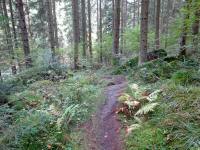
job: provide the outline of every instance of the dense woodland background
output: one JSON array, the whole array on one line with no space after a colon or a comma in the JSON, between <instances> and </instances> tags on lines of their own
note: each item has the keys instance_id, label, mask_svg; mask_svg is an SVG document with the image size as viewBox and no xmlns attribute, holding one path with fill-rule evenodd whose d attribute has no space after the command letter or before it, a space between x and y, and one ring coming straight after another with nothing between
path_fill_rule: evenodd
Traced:
<instances>
[{"instance_id":1,"label":"dense woodland background","mask_svg":"<svg viewBox=\"0 0 200 150\"><path fill-rule=\"evenodd\" d=\"M75 68L81 67L84 63L89 62L90 66L96 63L103 64L112 64L112 58L116 58L121 59L137 55L140 49L140 62L146 61L147 50L150 51L157 49L166 49L173 53L180 52L178 53L185 55L185 48L189 48L189 51L195 51L197 44L196 34L198 36L199 22L199 2L178 0L174 1L167 0L159 1L154 0L150 1L129 1L125 0L119 1L55 1L18 1L14 2L9 0L1 0L1 68L2 72L7 72L10 67L14 75L25 67L48 65L52 63L59 62ZM74 60L74 66L71 65Z\"/></svg>"},{"instance_id":2,"label":"dense woodland background","mask_svg":"<svg viewBox=\"0 0 200 150\"><path fill-rule=\"evenodd\" d=\"M134 115L129 107L121 119L125 126L129 126L131 131L137 126L130 126L138 121L138 114L142 115L138 123L144 122L141 130L137 130L127 138L125 144L128 149L187 149L196 150L200 148L199 95L199 57L199 46L200 0L0 0L0 110L0 144L3 149L28 149L32 150L41 149L80 149L82 133L73 131L76 126L86 121L91 114L95 112L97 106L101 103L102 91L106 84L102 79L102 75L122 74L126 77L131 88L132 83L137 83L141 87L134 92L128 89L121 99L130 100L131 98L140 101L142 96L146 93L153 93L159 89L163 89L156 93L156 100L158 96L158 103L149 102L147 106ZM150 116L146 118L146 116L150 111ZM142 105L147 103L141 101ZM129 117L128 121L124 115Z\"/></svg>"}]
</instances>

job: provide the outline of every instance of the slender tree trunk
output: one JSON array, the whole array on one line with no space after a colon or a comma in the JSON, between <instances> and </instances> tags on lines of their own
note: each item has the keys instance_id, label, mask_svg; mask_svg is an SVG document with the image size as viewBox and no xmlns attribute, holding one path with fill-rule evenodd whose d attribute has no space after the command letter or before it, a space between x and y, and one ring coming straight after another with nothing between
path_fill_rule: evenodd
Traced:
<instances>
[{"instance_id":1,"label":"slender tree trunk","mask_svg":"<svg viewBox=\"0 0 200 150\"><path fill-rule=\"evenodd\" d=\"M139 61L139 65L140 65L147 61L147 46L148 42L147 44L148 27L148 14L149 0L142 0L141 5L141 30L140 37L141 35L140 40L140 46Z\"/></svg>"},{"instance_id":2,"label":"slender tree trunk","mask_svg":"<svg viewBox=\"0 0 200 150\"><path fill-rule=\"evenodd\" d=\"M99 0L97 0L97 17L96 15L97 19L96 17L97 23L97 27L96 25L97 29L97 41L99 41Z\"/></svg>"},{"instance_id":3,"label":"slender tree trunk","mask_svg":"<svg viewBox=\"0 0 200 150\"><path fill-rule=\"evenodd\" d=\"M156 26L155 39L155 48L158 49L160 48L160 0L157 0L156 11L156 24L155 22Z\"/></svg>"},{"instance_id":4,"label":"slender tree trunk","mask_svg":"<svg viewBox=\"0 0 200 150\"><path fill-rule=\"evenodd\" d=\"M82 21L82 41L83 53L83 57L86 58L86 48L87 44L86 39L87 39L86 26L86 16L85 7L86 9L85 4L85 0L81 0L81 7Z\"/></svg>"},{"instance_id":5,"label":"slender tree trunk","mask_svg":"<svg viewBox=\"0 0 200 150\"><path fill-rule=\"evenodd\" d=\"M10 26L8 14L6 4L7 6L6 1L7 0L3 0L3 5L4 15L6 18L5 25L6 37L8 49L9 52L11 57L11 66L12 74L16 74L16 67L14 62L15 60L14 52L13 47L12 38Z\"/></svg>"},{"instance_id":6,"label":"slender tree trunk","mask_svg":"<svg viewBox=\"0 0 200 150\"><path fill-rule=\"evenodd\" d=\"M182 56L184 55L185 56L187 51L186 44L187 40L187 36L188 28L187 22L189 18L189 14L190 0L186 0L185 9L187 10L184 17L182 31L180 39L180 48L179 55Z\"/></svg>"},{"instance_id":7,"label":"slender tree trunk","mask_svg":"<svg viewBox=\"0 0 200 150\"><path fill-rule=\"evenodd\" d=\"M114 35L115 22L114 20L115 16L115 0L112 0L112 31Z\"/></svg>"},{"instance_id":8,"label":"slender tree trunk","mask_svg":"<svg viewBox=\"0 0 200 150\"><path fill-rule=\"evenodd\" d=\"M56 48L59 48L58 35L58 29L57 20L56 7L56 0L52 0L53 13L53 17L54 29L54 39L55 37L54 41L55 39L55 44Z\"/></svg>"},{"instance_id":9,"label":"slender tree trunk","mask_svg":"<svg viewBox=\"0 0 200 150\"><path fill-rule=\"evenodd\" d=\"M192 30L193 40L193 44L192 53L197 52L198 48L198 44L199 42L198 37L199 31L200 17L200 8L198 8L195 12L195 19L192 25Z\"/></svg>"},{"instance_id":10,"label":"slender tree trunk","mask_svg":"<svg viewBox=\"0 0 200 150\"><path fill-rule=\"evenodd\" d=\"M31 25L30 14L28 3L28 0L26 0L26 4L25 9L27 17L27 26L30 37L31 39L33 37L33 33L31 29Z\"/></svg>"},{"instance_id":11,"label":"slender tree trunk","mask_svg":"<svg viewBox=\"0 0 200 150\"><path fill-rule=\"evenodd\" d=\"M91 5L90 0L87 0L88 8L88 29L89 27L88 31L89 33L88 34L88 38L89 44L88 42L89 46L89 50L91 61L93 57L92 48L92 38L91 34L92 34L91 19Z\"/></svg>"},{"instance_id":12,"label":"slender tree trunk","mask_svg":"<svg viewBox=\"0 0 200 150\"><path fill-rule=\"evenodd\" d=\"M115 58L119 56L117 56L119 53L119 38L120 22L120 0L116 0L118 1L115 1L115 11L114 15L115 13L114 18L114 30L113 45L113 54L115 59L117 59Z\"/></svg>"},{"instance_id":13,"label":"slender tree trunk","mask_svg":"<svg viewBox=\"0 0 200 150\"><path fill-rule=\"evenodd\" d=\"M171 5L171 1L169 0L167 2L167 12L166 23L166 27L165 40L165 48L167 48L168 44L169 28L170 16Z\"/></svg>"},{"instance_id":14,"label":"slender tree trunk","mask_svg":"<svg viewBox=\"0 0 200 150\"><path fill-rule=\"evenodd\" d=\"M120 46L121 44L120 49L120 53L122 54L126 44L126 39L124 37L124 33L126 28L127 20L127 0L122 0L121 5L121 35L120 44L121 42Z\"/></svg>"},{"instance_id":15,"label":"slender tree trunk","mask_svg":"<svg viewBox=\"0 0 200 150\"><path fill-rule=\"evenodd\" d=\"M78 69L79 67L78 63L79 53L79 40L80 42L79 37L80 37L79 24L79 0L72 0L71 3L72 1L72 6L73 22L73 30L74 46L74 69Z\"/></svg>"},{"instance_id":16,"label":"slender tree trunk","mask_svg":"<svg viewBox=\"0 0 200 150\"><path fill-rule=\"evenodd\" d=\"M121 5L121 36L120 41L121 39L120 44L120 53L122 54L124 47L124 23L125 17L124 19L125 15L124 17L125 9L124 10L125 0L122 0Z\"/></svg>"},{"instance_id":17,"label":"slender tree trunk","mask_svg":"<svg viewBox=\"0 0 200 150\"><path fill-rule=\"evenodd\" d=\"M103 32L102 29L103 31L102 26L102 0L100 0L99 3L99 33L100 47L100 62L103 63L103 51L102 47L103 41L102 36Z\"/></svg>"},{"instance_id":18,"label":"slender tree trunk","mask_svg":"<svg viewBox=\"0 0 200 150\"><path fill-rule=\"evenodd\" d=\"M55 39L54 35L53 22L52 6L51 0L46 0L47 12L48 23L49 37L50 47L51 47L53 62L55 58Z\"/></svg>"},{"instance_id":19,"label":"slender tree trunk","mask_svg":"<svg viewBox=\"0 0 200 150\"><path fill-rule=\"evenodd\" d=\"M13 12L12 4L12 0L9 0L10 14L11 18L12 28L14 40L14 46L16 50L18 49L17 36L15 26L15 22ZM17 69L15 64L12 64L12 73L15 74L17 73ZM14 49L13 51L13 58L12 56L13 62L15 58L14 55Z\"/></svg>"},{"instance_id":20,"label":"slender tree trunk","mask_svg":"<svg viewBox=\"0 0 200 150\"><path fill-rule=\"evenodd\" d=\"M138 0L138 16L137 14L138 18L138 26L140 23L140 0Z\"/></svg>"},{"instance_id":21,"label":"slender tree trunk","mask_svg":"<svg viewBox=\"0 0 200 150\"><path fill-rule=\"evenodd\" d=\"M28 33L26 25L25 18L24 8L23 1L21 0L16 0L17 3L16 4L18 9L19 17L19 22L21 31L21 35L22 39L24 52L25 60L26 67L30 67L32 66L32 62L30 54L30 50L29 43Z\"/></svg>"},{"instance_id":22,"label":"slender tree trunk","mask_svg":"<svg viewBox=\"0 0 200 150\"><path fill-rule=\"evenodd\" d=\"M11 17L12 26L13 34L14 39L15 49L18 49L17 34L15 26L15 21L13 13L13 7L12 0L9 0L10 13Z\"/></svg>"}]
</instances>

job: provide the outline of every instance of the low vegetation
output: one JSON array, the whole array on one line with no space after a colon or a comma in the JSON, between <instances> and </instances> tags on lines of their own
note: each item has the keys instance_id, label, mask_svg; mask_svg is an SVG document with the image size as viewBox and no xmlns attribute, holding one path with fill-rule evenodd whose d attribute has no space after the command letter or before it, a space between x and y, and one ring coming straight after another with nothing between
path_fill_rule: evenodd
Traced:
<instances>
[{"instance_id":1,"label":"low vegetation","mask_svg":"<svg viewBox=\"0 0 200 150\"><path fill-rule=\"evenodd\" d=\"M128 150L135 149L141 150L146 149L197 149L200 147L199 112L199 103L200 105L199 96L199 69L198 57L194 58L186 58L182 60L177 59L167 62L161 59L150 62L140 67L129 67L128 77L130 85L125 94L120 97L120 105L118 113L121 113L121 119L126 129L126 145Z\"/></svg>"},{"instance_id":2,"label":"low vegetation","mask_svg":"<svg viewBox=\"0 0 200 150\"><path fill-rule=\"evenodd\" d=\"M78 141L73 140L73 131L83 122L88 119L88 118L95 109L98 104L97 100L101 94L101 83L99 83L98 76L89 71L87 72L80 72L75 74L72 72L62 72L62 77L51 69L47 70L39 69L40 74L35 70L28 70L28 72L34 71L31 73L24 73L20 74L14 79L4 82L2 89L6 88L7 86L12 89L10 93L4 93L8 96L3 97L8 102L0 106L0 114L1 138L0 140L1 148L6 149L22 149L26 150L28 149L32 150L39 149L66 149L74 148L74 145L79 145ZM9 87L10 84L15 85L15 87Z\"/></svg>"}]
</instances>

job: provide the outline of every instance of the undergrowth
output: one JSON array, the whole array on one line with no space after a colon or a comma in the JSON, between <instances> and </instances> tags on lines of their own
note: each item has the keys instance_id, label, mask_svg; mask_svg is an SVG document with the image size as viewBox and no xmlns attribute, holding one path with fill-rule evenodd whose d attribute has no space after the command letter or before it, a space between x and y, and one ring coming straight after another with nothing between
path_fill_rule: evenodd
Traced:
<instances>
[{"instance_id":1,"label":"undergrowth","mask_svg":"<svg viewBox=\"0 0 200 150\"><path fill-rule=\"evenodd\" d=\"M100 98L102 85L99 81L99 76L91 71L78 72L74 73L69 71L63 71L59 69L49 68L33 68L18 75L14 78L2 83L0 87L8 90L2 90L3 95L0 100L5 99L5 101L0 105L0 145L1 149L18 149L22 150L49 149L55 149L59 150L74 149L80 143L77 140L77 135L73 133L78 126L90 117L91 113L95 110Z\"/></svg>"},{"instance_id":2,"label":"undergrowth","mask_svg":"<svg viewBox=\"0 0 200 150\"><path fill-rule=\"evenodd\" d=\"M198 58L186 58L181 60L177 59L170 61L165 61L164 59L160 59L149 62L139 67L136 66L132 67L127 67L130 69L120 71L127 74L130 87L126 92L128 96L126 98L129 102L125 104L131 104L135 101L140 103L140 108L135 111L134 105L128 105L130 106L128 110L133 112L132 114L127 116L127 112L123 112L121 116L121 120L124 126L126 126L126 137L125 144L127 150L161 149L164 150L184 149L189 150L196 150L200 149L200 113L199 109L200 105L200 100L199 73L200 66L198 62ZM153 102L158 104L151 108L145 106L153 101L149 101L149 96L157 91L160 91L155 98L156 98ZM147 115L137 116L137 112L146 112Z\"/></svg>"}]
</instances>

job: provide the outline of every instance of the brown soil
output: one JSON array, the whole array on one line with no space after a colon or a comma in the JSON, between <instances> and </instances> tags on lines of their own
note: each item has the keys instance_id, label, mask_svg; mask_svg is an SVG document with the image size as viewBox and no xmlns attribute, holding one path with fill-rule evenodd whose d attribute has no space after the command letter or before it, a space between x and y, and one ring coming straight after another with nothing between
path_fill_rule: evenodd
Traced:
<instances>
[{"instance_id":1,"label":"brown soil","mask_svg":"<svg viewBox=\"0 0 200 150\"><path fill-rule=\"evenodd\" d=\"M123 91L127 85L125 78L122 76L113 76L111 77L105 77L104 79L109 81L108 87L106 87L105 92L105 100L106 98L105 104L101 106L97 112L83 127L85 135L84 137L85 147L84 149L89 150L122 150L123 148L123 143L121 137L120 139L120 134L121 126L119 120L118 122L118 117L116 113L117 105L118 105L117 100L118 97Z\"/></svg>"}]
</instances>

